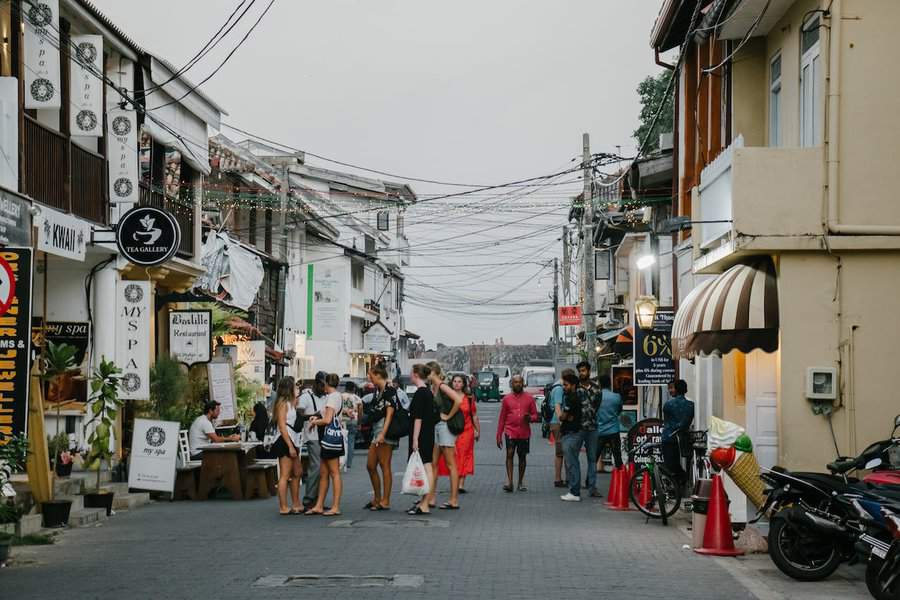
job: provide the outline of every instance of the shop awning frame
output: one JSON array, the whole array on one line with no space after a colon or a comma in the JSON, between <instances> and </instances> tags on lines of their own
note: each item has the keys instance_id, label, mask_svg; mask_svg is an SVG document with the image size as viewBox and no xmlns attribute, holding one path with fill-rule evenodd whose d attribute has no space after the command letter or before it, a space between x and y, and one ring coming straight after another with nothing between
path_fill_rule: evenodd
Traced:
<instances>
[{"instance_id":1,"label":"shop awning frame","mask_svg":"<svg viewBox=\"0 0 900 600\"><path fill-rule=\"evenodd\" d=\"M672 329L673 354L679 358L691 358L698 355L721 355L736 350L746 353L758 349L770 353L778 350L779 336L779 315L777 281L774 264L770 258L766 257L747 264L736 264L717 277L701 282L688 295L678 309Z\"/></svg>"}]
</instances>

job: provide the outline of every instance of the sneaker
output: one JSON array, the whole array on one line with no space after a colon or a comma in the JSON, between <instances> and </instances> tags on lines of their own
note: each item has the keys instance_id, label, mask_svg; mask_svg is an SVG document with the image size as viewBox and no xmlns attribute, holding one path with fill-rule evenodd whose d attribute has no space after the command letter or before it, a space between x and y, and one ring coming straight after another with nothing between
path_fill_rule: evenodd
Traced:
<instances>
[{"instance_id":1,"label":"sneaker","mask_svg":"<svg viewBox=\"0 0 900 600\"><path fill-rule=\"evenodd\" d=\"M561 501L572 502L580 502L581 500L580 496L577 496L570 493L560 496Z\"/></svg>"}]
</instances>

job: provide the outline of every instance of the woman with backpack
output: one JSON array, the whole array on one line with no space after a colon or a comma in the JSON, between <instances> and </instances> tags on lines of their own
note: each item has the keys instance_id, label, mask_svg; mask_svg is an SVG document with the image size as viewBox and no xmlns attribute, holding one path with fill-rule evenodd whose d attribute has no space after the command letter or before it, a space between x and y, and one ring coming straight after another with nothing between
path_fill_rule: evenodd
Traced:
<instances>
[{"instance_id":1,"label":"woman with backpack","mask_svg":"<svg viewBox=\"0 0 900 600\"><path fill-rule=\"evenodd\" d=\"M457 436L464 431L465 423L460 408L463 398L463 394L455 390L443 381L442 370L437 362L432 361L426 364L431 370L429 377L436 406L439 413L439 420L435 427L435 446L432 463L436 464L441 457L445 460L448 469L451 483L449 501L442 504L440 508L446 510L459 510L459 501L458 496L459 480L455 452L455 445ZM427 500L430 506L434 506L436 502L436 494L437 472L433 471L431 490Z\"/></svg>"},{"instance_id":2,"label":"woman with backpack","mask_svg":"<svg viewBox=\"0 0 900 600\"><path fill-rule=\"evenodd\" d=\"M325 390L326 394L323 417L310 419L310 425L318 428L319 443L321 448L320 480L317 503L304 513L308 515L341 516L340 503L342 492L342 483L340 467L340 459L344 452L344 443L343 430L340 418L343 402L340 392L336 389L339 383L339 375L330 372L325 378ZM324 504L330 483L333 487L333 501L330 510L324 512Z\"/></svg>"},{"instance_id":3,"label":"woman with backpack","mask_svg":"<svg viewBox=\"0 0 900 600\"><path fill-rule=\"evenodd\" d=\"M377 365L369 370L369 378L375 387L374 397L366 407L365 418L368 423L372 423L373 435L367 458L367 467L373 490L373 499L363 507L373 511L390 510L390 502L393 476L391 466L392 452L399 444L399 440L387 436L396 412L398 405L395 389L388 384L388 376L384 366Z\"/></svg>"},{"instance_id":4,"label":"woman with backpack","mask_svg":"<svg viewBox=\"0 0 900 600\"><path fill-rule=\"evenodd\" d=\"M279 502L279 511L281 515L301 514L300 508L301 504L299 490L301 471L298 435L293 428L296 420L296 409L298 401L294 377L284 377L279 382L276 393L276 399L273 409L273 419L277 425L278 437L271 447L271 452L279 461L279 480L277 485ZM287 493L289 484L291 495L292 505L289 509L287 502Z\"/></svg>"},{"instance_id":5,"label":"woman with backpack","mask_svg":"<svg viewBox=\"0 0 900 600\"><path fill-rule=\"evenodd\" d=\"M461 375L454 375L450 383L452 389L461 394L463 398L460 407L465 423L463 431L457 436L455 446L455 455L459 481L458 490L461 495L467 493L465 486L466 477L474 474L474 451L475 443L480 437L480 423L477 416L477 411L474 399L468 392L466 379ZM445 461L442 456L438 464L438 476L449 476L450 472Z\"/></svg>"}]
</instances>

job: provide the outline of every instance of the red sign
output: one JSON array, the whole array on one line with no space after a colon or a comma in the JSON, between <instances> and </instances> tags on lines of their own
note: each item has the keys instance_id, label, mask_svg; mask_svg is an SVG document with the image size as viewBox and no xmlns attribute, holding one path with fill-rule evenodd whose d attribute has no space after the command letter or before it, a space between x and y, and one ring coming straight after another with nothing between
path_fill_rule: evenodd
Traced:
<instances>
[{"instance_id":1,"label":"red sign","mask_svg":"<svg viewBox=\"0 0 900 600\"><path fill-rule=\"evenodd\" d=\"M558 308L559 324L561 326L577 326L582 324L582 310L580 306L561 306Z\"/></svg>"},{"instance_id":2,"label":"red sign","mask_svg":"<svg viewBox=\"0 0 900 600\"><path fill-rule=\"evenodd\" d=\"M12 269L10 265L4 258L0 257L0 315L5 314L10 308L15 297L16 285L15 277Z\"/></svg>"}]
</instances>

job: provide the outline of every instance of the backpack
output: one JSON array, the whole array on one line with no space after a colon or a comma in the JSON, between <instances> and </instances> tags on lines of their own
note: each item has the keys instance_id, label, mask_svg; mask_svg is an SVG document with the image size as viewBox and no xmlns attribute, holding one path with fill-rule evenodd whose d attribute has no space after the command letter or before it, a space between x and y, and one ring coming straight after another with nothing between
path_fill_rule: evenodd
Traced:
<instances>
[{"instance_id":1,"label":"backpack","mask_svg":"<svg viewBox=\"0 0 900 600\"><path fill-rule=\"evenodd\" d=\"M552 390L556 387L561 387L561 383L550 383L545 385L543 390L544 396L541 406L541 412L542 420L545 424L549 424L554 417L555 411L551 401L551 396Z\"/></svg>"}]
</instances>

